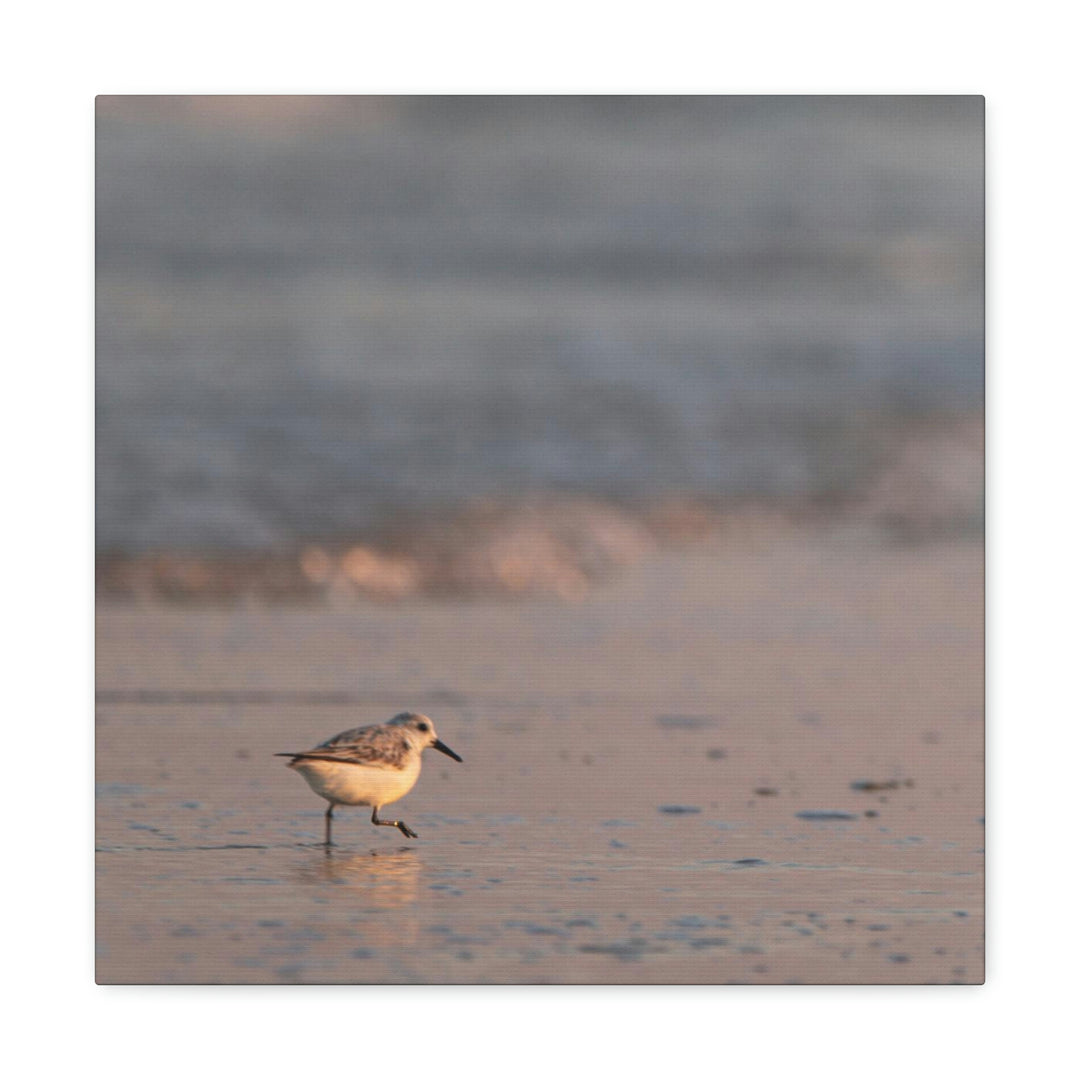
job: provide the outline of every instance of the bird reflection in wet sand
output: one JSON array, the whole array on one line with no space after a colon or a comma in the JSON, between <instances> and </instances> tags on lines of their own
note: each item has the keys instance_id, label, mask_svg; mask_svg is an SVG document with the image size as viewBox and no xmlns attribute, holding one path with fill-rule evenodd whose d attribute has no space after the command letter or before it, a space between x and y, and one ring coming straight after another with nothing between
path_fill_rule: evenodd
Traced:
<instances>
[{"instance_id":1,"label":"bird reflection in wet sand","mask_svg":"<svg viewBox=\"0 0 1080 1080\"><path fill-rule=\"evenodd\" d=\"M325 846L330 847L333 810L336 805L372 806L372 824L397 827L407 838L418 836L401 820L380 820L378 814L382 807L401 798L413 788L420 774L422 751L429 746L460 762L462 758L439 740L432 720L421 714L403 711L386 723L355 728L336 735L308 751L276 754L291 759L287 765L302 775L314 791L329 802L325 817Z\"/></svg>"},{"instance_id":2,"label":"bird reflection in wet sand","mask_svg":"<svg viewBox=\"0 0 1080 1080\"><path fill-rule=\"evenodd\" d=\"M320 852L307 851L302 861L294 871L293 878L298 884L326 897L335 911L347 913L349 941L364 949L390 949L393 956L399 949L415 946L420 938L419 911L424 863L417 851L405 848L388 851L344 852L341 848L329 847ZM366 964L352 959L357 977ZM336 960L348 957L350 949L346 949Z\"/></svg>"},{"instance_id":3,"label":"bird reflection in wet sand","mask_svg":"<svg viewBox=\"0 0 1080 1080\"><path fill-rule=\"evenodd\" d=\"M409 906L417 900L422 864L415 851L405 848L389 852L341 853L328 847L325 853L300 866L296 872L296 879L306 885L327 885L362 890L365 908L387 910Z\"/></svg>"}]
</instances>

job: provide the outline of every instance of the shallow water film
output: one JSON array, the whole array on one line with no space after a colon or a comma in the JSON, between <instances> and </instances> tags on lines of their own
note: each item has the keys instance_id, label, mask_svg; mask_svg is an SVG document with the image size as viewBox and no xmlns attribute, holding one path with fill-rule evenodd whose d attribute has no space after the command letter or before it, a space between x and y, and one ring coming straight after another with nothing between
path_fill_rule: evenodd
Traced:
<instances>
[{"instance_id":1,"label":"shallow water film","mask_svg":"<svg viewBox=\"0 0 1080 1080\"><path fill-rule=\"evenodd\" d=\"M101 604L97 621L97 979L104 983L932 983L979 983L983 977L983 692L981 544L962 540L894 547L837 531L826 535L790 534L691 552L652 555L618 580L576 601L409 601L391 606L219 607ZM417 787L391 809L420 835L416 841L371 825L363 808L336 811L333 848L321 846L324 804L272 753L306 747L351 726L384 721L405 707L425 712L464 763L429 752Z\"/></svg>"}]
</instances>

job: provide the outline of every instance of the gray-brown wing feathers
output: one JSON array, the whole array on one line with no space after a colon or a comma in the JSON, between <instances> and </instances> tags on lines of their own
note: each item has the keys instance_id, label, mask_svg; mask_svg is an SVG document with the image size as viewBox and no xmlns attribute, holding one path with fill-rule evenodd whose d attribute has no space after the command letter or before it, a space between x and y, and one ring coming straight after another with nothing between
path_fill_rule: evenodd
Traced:
<instances>
[{"instance_id":1,"label":"gray-brown wing feathers","mask_svg":"<svg viewBox=\"0 0 1080 1080\"><path fill-rule=\"evenodd\" d=\"M305 759L358 764L373 764L403 768L410 749L401 731L376 725L352 729L341 733L325 741L310 751L279 755L301 760Z\"/></svg>"}]
</instances>

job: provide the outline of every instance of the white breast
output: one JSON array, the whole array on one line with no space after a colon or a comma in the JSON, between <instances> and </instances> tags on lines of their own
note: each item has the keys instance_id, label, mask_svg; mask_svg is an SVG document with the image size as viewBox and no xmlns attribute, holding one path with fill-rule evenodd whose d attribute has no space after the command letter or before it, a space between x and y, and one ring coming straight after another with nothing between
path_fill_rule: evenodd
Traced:
<instances>
[{"instance_id":1,"label":"white breast","mask_svg":"<svg viewBox=\"0 0 1080 1080\"><path fill-rule=\"evenodd\" d=\"M380 807L402 798L415 784L420 772L420 754L412 754L402 769L302 759L291 766L302 774L312 789L320 796L335 804Z\"/></svg>"}]
</instances>

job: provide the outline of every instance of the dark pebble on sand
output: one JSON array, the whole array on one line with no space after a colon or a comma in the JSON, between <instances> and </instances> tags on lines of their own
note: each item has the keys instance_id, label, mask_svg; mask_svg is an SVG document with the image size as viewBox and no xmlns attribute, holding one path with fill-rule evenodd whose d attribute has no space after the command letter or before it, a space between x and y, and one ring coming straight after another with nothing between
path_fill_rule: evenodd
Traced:
<instances>
[{"instance_id":1,"label":"dark pebble on sand","mask_svg":"<svg viewBox=\"0 0 1080 1080\"><path fill-rule=\"evenodd\" d=\"M803 820L814 821L855 820L856 815L852 813L838 810L805 810L796 813L796 817Z\"/></svg>"},{"instance_id":2,"label":"dark pebble on sand","mask_svg":"<svg viewBox=\"0 0 1080 1080\"><path fill-rule=\"evenodd\" d=\"M865 780L857 780L851 782L850 786L852 790L858 791L873 792L888 790L895 790L899 788L900 784L898 780L879 781Z\"/></svg>"},{"instance_id":3,"label":"dark pebble on sand","mask_svg":"<svg viewBox=\"0 0 1080 1080\"><path fill-rule=\"evenodd\" d=\"M669 804L658 807L659 812L667 814L697 814L701 812L701 808L696 806Z\"/></svg>"},{"instance_id":4,"label":"dark pebble on sand","mask_svg":"<svg viewBox=\"0 0 1080 1080\"><path fill-rule=\"evenodd\" d=\"M763 797L774 797L779 794L777 789L769 787L759 787L754 789L754 794Z\"/></svg>"},{"instance_id":5,"label":"dark pebble on sand","mask_svg":"<svg viewBox=\"0 0 1080 1080\"><path fill-rule=\"evenodd\" d=\"M510 928L520 929L532 935L541 936L550 936L563 937L567 936L565 931L560 928L553 927L526 921L518 921L507 921L504 925Z\"/></svg>"},{"instance_id":6,"label":"dark pebble on sand","mask_svg":"<svg viewBox=\"0 0 1080 1080\"><path fill-rule=\"evenodd\" d=\"M614 956L621 960L637 960L646 952L664 952L663 947L650 946L646 938L632 938L626 941L607 944L587 944L579 946L579 951L586 953L603 954Z\"/></svg>"}]
</instances>

